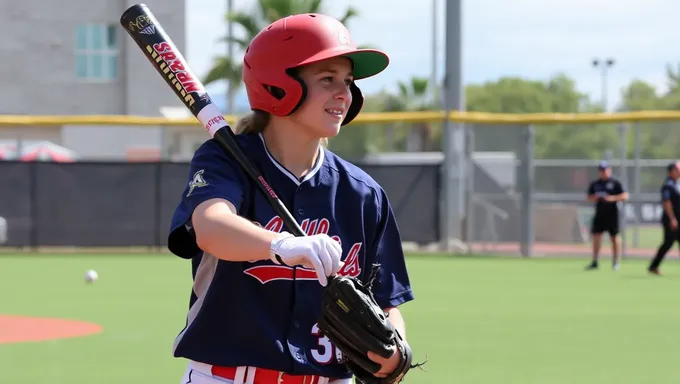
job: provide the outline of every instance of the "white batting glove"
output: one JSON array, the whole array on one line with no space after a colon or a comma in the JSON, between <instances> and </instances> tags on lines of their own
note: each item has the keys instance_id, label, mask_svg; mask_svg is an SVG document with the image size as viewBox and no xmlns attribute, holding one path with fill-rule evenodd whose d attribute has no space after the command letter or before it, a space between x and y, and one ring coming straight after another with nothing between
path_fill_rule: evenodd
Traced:
<instances>
[{"instance_id":1,"label":"white batting glove","mask_svg":"<svg viewBox=\"0 0 680 384\"><path fill-rule=\"evenodd\" d=\"M322 286L327 286L327 277L337 274L341 266L341 261L342 250L341 245L326 234L319 234L311 236L301 237L296 237L289 233L283 232L272 241L270 249L271 259L278 264L284 264L290 266L296 266L298 265L315 270L319 281Z\"/></svg>"}]
</instances>

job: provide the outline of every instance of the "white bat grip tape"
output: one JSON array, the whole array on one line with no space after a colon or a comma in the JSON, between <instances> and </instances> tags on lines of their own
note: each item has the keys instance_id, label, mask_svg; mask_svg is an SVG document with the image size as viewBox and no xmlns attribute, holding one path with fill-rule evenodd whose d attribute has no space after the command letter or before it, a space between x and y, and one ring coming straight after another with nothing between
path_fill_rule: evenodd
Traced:
<instances>
[{"instance_id":1,"label":"white bat grip tape","mask_svg":"<svg viewBox=\"0 0 680 384\"><path fill-rule=\"evenodd\" d=\"M216 106L215 104L210 103L203 108L197 115L198 120L202 123L205 129L207 130L211 137L214 137L214 134L221 128L229 125L220 110Z\"/></svg>"}]
</instances>

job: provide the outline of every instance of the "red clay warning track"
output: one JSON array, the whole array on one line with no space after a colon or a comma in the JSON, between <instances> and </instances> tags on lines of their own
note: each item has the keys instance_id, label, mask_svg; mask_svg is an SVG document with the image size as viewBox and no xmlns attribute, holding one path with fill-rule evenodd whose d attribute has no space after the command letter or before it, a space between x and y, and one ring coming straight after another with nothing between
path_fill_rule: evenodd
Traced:
<instances>
[{"instance_id":1,"label":"red clay warning track","mask_svg":"<svg viewBox=\"0 0 680 384\"><path fill-rule=\"evenodd\" d=\"M101 332L103 328L99 325L85 322L61 319L18 316L0 315L0 344L27 342L37 342L56 339L85 336Z\"/></svg>"}]
</instances>

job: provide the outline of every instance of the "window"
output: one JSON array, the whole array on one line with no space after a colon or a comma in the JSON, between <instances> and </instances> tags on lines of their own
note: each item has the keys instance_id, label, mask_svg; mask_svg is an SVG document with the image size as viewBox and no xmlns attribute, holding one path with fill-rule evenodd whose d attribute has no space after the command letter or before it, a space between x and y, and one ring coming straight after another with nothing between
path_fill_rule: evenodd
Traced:
<instances>
[{"instance_id":1,"label":"window","mask_svg":"<svg viewBox=\"0 0 680 384\"><path fill-rule=\"evenodd\" d=\"M87 24L77 26L76 30L75 73L78 78L91 81L111 81L117 78L118 72L118 51L116 29L115 25L97 24Z\"/></svg>"}]
</instances>

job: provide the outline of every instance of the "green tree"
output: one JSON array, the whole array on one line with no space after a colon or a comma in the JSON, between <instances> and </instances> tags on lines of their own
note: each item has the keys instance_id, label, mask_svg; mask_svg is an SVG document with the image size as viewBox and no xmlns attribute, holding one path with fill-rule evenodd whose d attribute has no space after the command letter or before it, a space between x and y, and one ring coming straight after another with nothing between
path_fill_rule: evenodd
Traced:
<instances>
[{"instance_id":1,"label":"green tree","mask_svg":"<svg viewBox=\"0 0 680 384\"><path fill-rule=\"evenodd\" d=\"M679 88L680 88L680 64L676 64L675 69L669 64L667 64L666 69L666 73L668 81L669 93L671 93Z\"/></svg>"},{"instance_id":2,"label":"green tree","mask_svg":"<svg viewBox=\"0 0 680 384\"><path fill-rule=\"evenodd\" d=\"M223 37L221 41L235 44L237 51L244 52L252 39L265 27L278 19L290 15L304 13L324 13L323 0L258 0L253 8L249 10L234 11L226 16L227 21L231 21L243 31L241 36ZM217 81L226 80L229 91L231 97L242 87L241 75L242 71L242 63L234 57L217 56L213 60L213 65L203 80L206 85ZM359 14L354 7L348 7L343 15L339 20L345 24Z\"/></svg>"},{"instance_id":3,"label":"green tree","mask_svg":"<svg viewBox=\"0 0 680 384\"><path fill-rule=\"evenodd\" d=\"M500 113L572 113L597 111L597 107L582 93L577 90L575 81L564 74L557 74L545 82L514 77L505 77L493 82L468 86L466 90L467 109L471 111ZM536 125L536 158L600 158L605 150L618 148L617 130L609 126L588 124L578 125L569 124L559 125ZM519 156L524 144L524 125L501 124L472 124L475 135L475 151L515 151Z\"/></svg>"},{"instance_id":4,"label":"green tree","mask_svg":"<svg viewBox=\"0 0 680 384\"><path fill-rule=\"evenodd\" d=\"M368 153L391 151L425 151L439 149L434 147L433 133L436 128L441 129L441 124L393 122L395 123L369 124L353 124L344 128L338 136L330 140L330 148L341 156L359 158ZM382 91L372 95L366 95L362 112L386 112L421 111L430 110L434 107L428 94L428 78L413 76L406 82L400 80L397 84L397 92Z\"/></svg>"},{"instance_id":5,"label":"green tree","mask_svg":"<svg viewBox=\"0 0 680 384\"><path fill-rule=\"evenodd\" d=\"M394 106L398 105L401 111L415 112L416 111L425 111L434 109L434 102L431 97L428 78L424 77L414 76L407 82L400 81L397 83L398 89ZM435 148L433 135L436 135L436 130L441 130L442 124L437 124L429 122L420 122L416 123L398 124L394 127L402 133L398 139L397 146L403 147L408 151L431 151L440 148Z\"/></svg>"},{"instance_id":6,"label":"green tree","mask_svg":"<svg viewBox=\"0 0 680 384\"><path fill-rule=\"evenodd\" d=\"M528 80L520 78L511 77L505 77L493 82L489 82L479 85L471 85L466 88L466 106L467 110L472 111L498 113L524 113L547 112L551 109L551 98L547 97L546 85L538 81Z\"/></svg>"},{"instance_id":7,"label":"green tree","mask_svg":"<svg viewBox=\"0 0 680 384\"><path fill-rule=\"evenodd\" d=\"M567 75L559 73L545 81L515 77L504 77L481 84L469 84L465 90L466 107L468 111L523 114L528 113L601 113L603 107L578 90L575 81ZM621 138L618 123L601 124L552 124L536 125L536 158L601 159L606 152L612 152L616 157L620 156ZM666 67L669 90L662 95L654 86L636 78L621 89L622 102L619 111L652 110L680 110L680 64L676 68L670 65ZM475 134L475 151L513 151L519 155L524 146L525 124L466 124ZM398 111L440 109L437 103L428 104L419 98L425 86L425 79L412 78L407 81L397 82L397 93L384 92L367 96L367 100L372 100L370 104L381 111ZM641 151L643 157L654 158L677 158L676 148L680 147L680 131L675 122L640 123ZM379 151L391 147L388 133L386 140L383 135L362 136L366 141L361 144L363 151ZM632 157L634 149L634 129L629 129L626 138L628 151L627 156ZM441 129L435 129L432 136L435 150L441 149ZM396 124L401 126L396 142L404 143L405 131L411 129L408 124ZM372 130L394 132L383 125ZM403 145L395 150L405 150Z\"/></svg>"},{"instance_id":8,"label":"green tree","mask_svg":"<svg viewBox=\"0 0 680 384\"><path fill-rule=\"evenodd\" d=\"M626 86L622 88L621 93L622 101L619 111L640 111L661 110L666 109L666 102L653 85L647 83L638 79L634 79ZM641 122L639 124L641 144L641 157L664 157L664 148L663 144L666 137L670 132L664 127L666 123L655 123ZM634 134L629 134L628 141L630 150L628 156L632 155L635 148Z\"/></svg>"},{"instance_id":9,"label":"green tree","mask_svg":"<svg viewBox=\"0 0 680 384\"><path fill-rule=\"evenodd\" d=\"M626 111L631 111L654 110L664 109L662 100L655 87L639 79L634 79L625 87L621 90L622 104L619 110Z\"/></svg>"},{"instance_id":10,"label":"green tree","mask_svg":"<svg viewBox=\"0 0 680 384\"><path fill-rule=\"evenodd\" d=\"M667 66L667 72L669 91L665 94L659 91L656 87L641 80L635 79L621 90L622 103L620 110L625 111L640 111L671 110L680 108L680 90L677 84L680 77ZM675 158L678 154L676 149L680 144L680 134L678 134L677 123L673 122L639 122L631 124L631 127L639 129L640 143L640 154L642 158L662 159ZM654 191L658 189L659 178L663 176L664 171L658 168L653 170L648 168L641 174L641 185L643 191ZM627 138L629 150L628 155L629 159L634 156L636 142L634 129L630 129Z\"/></svg>"},{"instance_id":11,"label":"green tree","mask_svg":"<svg viewBox=\"0 0 680 384\"><path fill-rule=\"evenodd\" d=\"M634 81L622 92L624 108L628 110L644 110L648 111L659 110L680 110L680 89L676 83L680 77L669 69L668 76L669 91L664 94L659 92L654 86L638 80ZM640 151L643 158L667 159L677 157L677 149L680 144L680 134L677 122L666 121L662 122L638 122L640 133ZM631 149L634 149L634 137L632 133L629 139ZM633 155L632 150L629 155Z\"/></svg>"}]
</instances>

